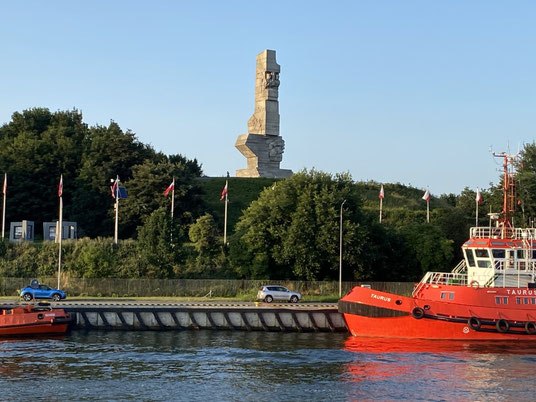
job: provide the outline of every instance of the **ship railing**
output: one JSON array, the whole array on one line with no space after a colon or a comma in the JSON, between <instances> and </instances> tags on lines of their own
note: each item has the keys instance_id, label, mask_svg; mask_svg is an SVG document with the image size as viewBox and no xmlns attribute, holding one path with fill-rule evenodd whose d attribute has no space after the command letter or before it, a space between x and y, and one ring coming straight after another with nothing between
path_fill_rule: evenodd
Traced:
<instances>
[{"instance_id":1,"label":"ship railing","mask_svg":"<svg viewBox=\"0 0 536 402\"><path fill-rule=\"evenodd\" d=\"M498 227L470 227L470 238L497 238L520 239L536 239L536 228L520 228Z\"/></svg>"},{"instance_id":2,"label":"ship railing","mask_svg":"<svg viewBox=\"0 0 536 402\"><path fill-rule=\"evenodd\" d=\"M423 278L415 288L413 292L413 296L417 294L423 286L430 284L435 285L450 285L467 286L467 274L458 273L450 272L452 273L440 272L427 272Z\"/></svg>"},{"instance_id":3,"label":"ship railing","mask_svg":"<svg viewBox=\"0 0 536 402\"><path fill-rule=\"evenodd\" d=\"M462 259L452 271L452 273L463 273L467 272L467 268L465 259Z\"/></svg>"}]
</instances>

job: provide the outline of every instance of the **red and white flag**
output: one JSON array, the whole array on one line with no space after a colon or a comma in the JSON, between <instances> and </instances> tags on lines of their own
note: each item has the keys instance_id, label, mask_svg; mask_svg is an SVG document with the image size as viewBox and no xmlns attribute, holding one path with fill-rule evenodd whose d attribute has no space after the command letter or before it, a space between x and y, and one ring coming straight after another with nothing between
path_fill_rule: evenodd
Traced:
<instances>
[{"instance_id":1,"label":"red and white flag","mask_svg":"<svg viewBox=\"0 0 536 402\"><path fill-rule=\"evenodd\" d=\"M3 195L5 196L7 193L7 173L5 173L4 181L3 186Z\"/></svg>"},{"instance_id":2,"label":"red and white flag","mask_svg":"<svg viewBox=\"0 0 536 402\"><path fill-rule=\"evenodd\" d=\"M63 189L63 177L61 174L60 179L60 180L58 188L58 197L62 197Z\"/></svg>"},{"instance_id":3,"label":"red and white flag","mask_svg":"<svg viewBox=\"0 0 536 402\"><path fill-rule=\"evenodd\" d=\"M118 185L118 180L117 178L114 182L113 186L111 188L111 196L114 198L116 198L116 196Z\"/></svg>"},{"instance_id":4,"label":"red and white flag","mask_svg":"<svg viewBox=\"0 0 536 402\"><path fill-rule=\"evenodd\" d=\"M379 195L379 198L382 199L384 198L384 188L382 183Z\"/></svg>"},{"instance_id":5,"label":"red and white flag","mask_svg":"<svg viewBox=\"0 0 536 402\"><path fill-rule=\"evenodd\" d=\"M164 196L168 197L169 192L174 190L174 178L171 184L170 184L164 192Z\"/></svg>"},{"instance_id":6,"label":"red and white flag","mask_svg":"<svg viewBox=\"0 0 536 402\"><path fill-rule=\"evenodd\" d=\"M422 199L426 201L427 202L429 202L431 197L430 194L429 190L427 187L426 191L423 196Z\"/></svg>"},{"instance_id":7,"label":"red and white flag","mask_svg":"<svg viewBox=\"0 0 536 402\"><path fill-rule=\"evenodd\" d=\"M228 181L226 181L226 183L223 189L221 194L220 201L225 199L227 194L228 188Z\"/></svg>"},{"instance_id":8,"label":"red and white flag","mask_svg":"<svg viewBox=\"0 0 536 402\"><path fill-rule=\"evenodd\" d=\"M483 198L479 189L480 188L477 188L476 197L476 202L479 204L481 204L483 200Z\"/></svg>"}]
</instances>

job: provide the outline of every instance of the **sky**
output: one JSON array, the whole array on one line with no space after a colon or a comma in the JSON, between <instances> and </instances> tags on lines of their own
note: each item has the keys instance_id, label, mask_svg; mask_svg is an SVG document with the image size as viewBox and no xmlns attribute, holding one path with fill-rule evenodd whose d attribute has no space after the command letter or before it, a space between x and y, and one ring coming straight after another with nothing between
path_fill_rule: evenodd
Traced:
<instances>
[{"instance_id":1,"label":"sky","mask_svg":"<svg viewBox=\"0 0 536 402\"><path fill-rule=\"evenodd\" d=\"M281 68L279 93L280 133L286 143L281 168L296 171L312 168L331 173L349 172L355 180L405 184L424 189L429 186L431 194L460 193L465 187L486 189L500 177L500 161L494 159L490 151L514 153L535 140L536 111L536 1L382 1L220 1L34 1L17 2L0 0L0 124L9 123L12 113L43 106L53 111L79 109L88 125L108 125L112 120L158 151L198 159L206 176L221 176L246 167L246 159L234 146L238 135L247 133L247 122L254 110L254 84L256 55L266 49L274 49Z\"/></svg>"}]
</instances>

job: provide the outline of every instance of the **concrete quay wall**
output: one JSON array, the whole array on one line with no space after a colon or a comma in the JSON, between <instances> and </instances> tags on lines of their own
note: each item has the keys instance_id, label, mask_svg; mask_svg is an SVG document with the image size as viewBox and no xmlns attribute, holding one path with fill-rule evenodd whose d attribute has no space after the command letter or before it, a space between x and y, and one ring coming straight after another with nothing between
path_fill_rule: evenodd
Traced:
<instances>
[{"instance_id":1,"label":"concrete quay wall","mask_svg":"<svg viewBox=\"0 0 536 402\"><path fill-rule=\"evenodd\" d=\"M273 306L267 307L258 305L232 304L194 304L170 305L155 304L151 305L132 305L128 304L116 305L91 304L85 305L81 304L61 306L73 316L73 328L80 329L125 330L193 330L205 329L216 330L270 331L289 332L346 332L347 329L342 316L337 310L336 305L326 306L313 305Z\"/></svg>"}]
</instances>

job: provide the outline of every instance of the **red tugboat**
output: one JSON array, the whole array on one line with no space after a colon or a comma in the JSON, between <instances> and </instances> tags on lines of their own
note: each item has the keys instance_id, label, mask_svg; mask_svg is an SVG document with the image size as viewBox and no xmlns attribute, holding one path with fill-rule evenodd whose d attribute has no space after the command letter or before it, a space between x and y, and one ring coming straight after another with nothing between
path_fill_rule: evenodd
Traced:
<instances>
[{"instance_id":1,"label":"red tugboat","mask_svg":"<svg viewBox=\"0 0 536 402\"><path fill-rule=\"evenodd\" d=\"M37 304L39 305L15 306L4 306L0 307L0 337L13 336L30 336L50 334L62 334L66 332L71 321L71 316L62 309L54 308L48 305Z\"/></svg>"},{"instance_id":2,"label":"red tugboat","mask_svg":"<svg viewBox=\"0 0 536 402\"><path fill-rule=\"evenodd\" d=\"M355 336L434 339L489 340L536 340L536 228L514 228L510 220L515 205L514 165L515 156L502 153L495 155L504 159L503 202L503 211L497 218L493 227L474 227L470 229L470 238L461 246L465 258L450 272L427 272L421 281L416 284L411 297L374 290L366 287L355 287L339 301L339 310L343 315L349 331Z\"/></svg>"}]
</instances>

